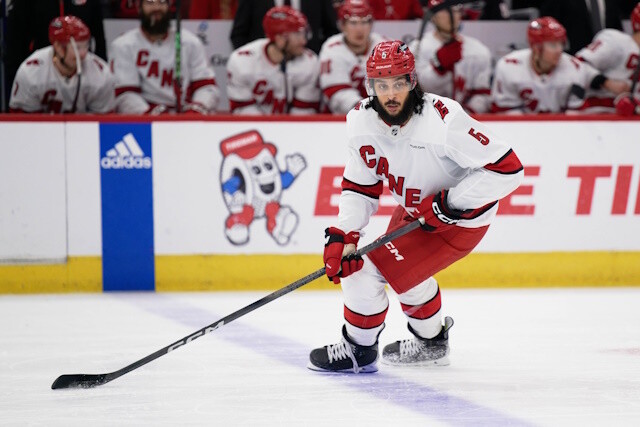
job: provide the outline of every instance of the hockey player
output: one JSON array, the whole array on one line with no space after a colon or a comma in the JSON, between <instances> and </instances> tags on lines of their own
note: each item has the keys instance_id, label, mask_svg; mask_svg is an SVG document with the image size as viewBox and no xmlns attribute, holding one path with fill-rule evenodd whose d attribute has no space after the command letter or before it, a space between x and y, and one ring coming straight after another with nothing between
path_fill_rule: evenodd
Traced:
<instances>
[{"instance_id":1,"label":"hockey player","mask_svg":"<svg viewBox=\"0 0 640 427\"><path fill-rule=\"evenodd\" d=\"M633 34L629 35L621 31L613 29L605 29L597 33L591 44L577 52L576 56L581 60L585 61L608 77L627 81L630 85L637 76L634 76L637 64L640 59L640 2L632 11L630 18ZM591 112L615 112L614 97L610 92L600 90L596 91L588 90L584 108ZM636 97L640 92L640 86L636 86ZM628 99L630 96L624 96L620 99ZM624 105L629 101L623 101Z\"/></svg>"},{"instance_id":2,"label":"hockey player","mask_svg":"<svg viewBox=\"0 0 640 427\"><path fill-rule=\"evenodd\" d=\"M617 30L607 29L600 31L594 38L590 45L580 50L576 55L580 60L588 62L608 77L625 80L631 83L634 78L639 79L634 75L640 58L640 3L638 3L631 13L630 20L633 34L629 35ZM640 94L640 86L636 85L635 94L624 94L618 97L617 103L613 94L600 91L589 91L585 106L592 112L610 112L617 111L622 115L631 115L637 103L636 99Z\"/></svg>"},{"instance_id":3,"label":"hockey player","mask_svg":"<svg viewBox=\"0 0 640 427\"><path fill-rule=\"evenodd\" d=\"M324 102L331 113L338 114L346 114L362 99L367 96L364 85L366 61L375 45L384 40L382 36L371 32L373 21L373 12L366 0L345 0L338 10L338 24L342 32L329 38L322 46L319 57L321 66L320 73L320 86L323 92Z\"/></svg>"},{"instance_id":4,"label":"hockey player","mask_svg":"<svg viewBox=\"0 0 640 427\"><path fill-rule=\"evenodd\" d=\"M182 86L178 88L175 82L175 32L169 28L170 21L168 0L138 0L138 8L141 24L139 28L128 31L114 40L110 49L110 65L116 77L116 99L118 112L129 114L157 114L176 110L178 93L180 97L182 111L206 114L215 110L219 97L213 70L208 64L202 43L195 35L187 30L181 29L181 68Z\"/></svg>"},{"instance_id":5,"label":"hockey player","mask_svg":"<svg viewBox=\"0 0 640 427\"><path fill-rule=\"evenodd\" d=\"M319 64L317 55L305 47L309 36L307 19L302 13L288 6L272 7L263 18L263 27L267 38L255 40L235 50L231 55L227 63L228 83L227 89L231 112L235 114L269 115L274 114L312 114L318 112L320 99L320 91L318 87Z\"/></svg>"},{"instance_id":6,"label":"hockey player","mask_svg":"<svg viewBox=\"0 0 640 427\"><path fill-rule=\"evenodd\" d=\"M504 56L497 63L491 92L492 100L492 112L502 112L519 114L544 113L556 113L580 109L584 102L585 90L589 88L597 90L604 89L615 95L628 91L629 87L627 82L608 78L589 65L562 51L567 41L565 28L552 17L542 17L529 22L527 35L530 48L515 51Z\"/></svg>"},{"instance_id":7,"label":"hockey player","mask_svg":"<svg viewBox=\"0 0 640 427\"><path fill-rule=\"evenodd\" d=\"M440 290L433 275L465 256L480 242L496 214L499 200L517 188L523 175L522 165L507 143L483 124L471 118L457 101L423 92L417 83L414 56L402 41L385 41L376 46L367 62L367 88L370 98L362 101L347 114L347 138L350 155L344 172L337 225L326 229L324 259L327 276L335 283L342 283L345 322L341 342L315 349L310 354L309 369L322 371L373 372L377 370L378 337L383 329L389 303L384 288L387 282L397 294L413 337L388 344L382 351L383 362L400 365L448 364L448 333L454 321L447 316L442 323ZM394 198L399 204L393 213L387 231L392 231L423 216L425 225L362 257L353 256L360 233L376 210L383 186L383 181L387 182Z\"/></svg>"},{"instance_id":8,"label":"hockey player","mask_svg":"<svg viewBox=\"0 0 640 427\"><path fill-rule=\"evenodd\" d=\"M9 106L11 112L80 113L108 113L114 110L114 79L106 63L96 55L88 51L90 36L89 28L76 16L64 16L53 19L49 26L49 39L51 46L39 49L32 54L20 65L13 84Z\"/></svg>"},{"instance_id":9,"label":"hockey player","mask_svg":"<svg viewBox=\"0 0 640 427\"><path fill-rule=\"evenodd\" d=\"M488 111L490 107L490 80L492 69L491 54L488 48L477 39L459 34L462 6L457 6L436 12L431 19L434 30L423 35L421 41L415 40L410 47L416 52L416 66L419 83L423 89L429 92L454 99L460 103L467 112L474 113L483 113ZM444 0L428 0L428 7L432 8L440 4Z\"/></svg>"}]
</instances>

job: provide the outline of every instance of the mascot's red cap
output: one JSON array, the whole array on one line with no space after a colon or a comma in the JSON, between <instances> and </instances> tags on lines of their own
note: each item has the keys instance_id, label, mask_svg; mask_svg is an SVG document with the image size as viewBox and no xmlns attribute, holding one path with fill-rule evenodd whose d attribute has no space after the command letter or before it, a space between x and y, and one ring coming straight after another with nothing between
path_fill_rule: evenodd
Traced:
<instances>
[{"instance_id":1,"label":"mascot's red cap","mask_svg":"<svg viewBox=\"0 0 640 427\"><path fill-rule=\"evenodd\" d=\"M250 130L225 139L221 142L220 146L223 156L227 156L232 153L237 155L244 159L250 159L254 157L265 148L271 152L271 154L275 156L277 149L272 143L265 143L260 133L255 130Z\"/></svg>"}]
</instances>

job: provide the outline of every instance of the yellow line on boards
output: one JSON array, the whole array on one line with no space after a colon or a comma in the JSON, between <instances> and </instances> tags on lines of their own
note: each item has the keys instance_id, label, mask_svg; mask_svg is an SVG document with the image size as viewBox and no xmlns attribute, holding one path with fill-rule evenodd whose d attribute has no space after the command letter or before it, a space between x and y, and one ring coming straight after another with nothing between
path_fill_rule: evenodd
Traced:
<instances>
[{"instance_id":1,"label":"yellow line on boards","mask_svg":"<svg viewBox=\"0 0 640 427\"><path fill-rule=\"evenodd\" d=\"M443 288L491 288L540 287L622 286L640 286L640 252L555 252L548 253L488 254L480 253L472 254L441 272L436 277ZM320 255L249 255L235 256L220 255L216 256L156 256L156 291L206 290L264 290L281 288L321 268L322 262ZM337 289L328 280L318 279L301 289Z\"/></svg>"},{"instance_id":2,"label":"yellow line on boards","mask_svg":"<svg viewBox=\"0 0 640 427\"><path fill-rule=\"evenodd\" d=\"M499 288L640 286L640 252L555 252L551 253L472 254L437 275L440 286L444 288ZM217 255L155 256L156 291L219 291L274 290L279 289L317 270L322 267L322 259L319 255ZM102 266L100 257L70 257L66 263L46 264L0 265L0 293L39 293L100 292L102 288ZM339 286L334 285L323 277L300 289L338 290Z\"/></svg>"},{"instance_id":3,"label":"yellow line on boards","mask_svg":"<svg viewBox=\"0 0 640 427\"><path fill-rule=\"evenodd\" d=\"M0 265L0 294L5 293L57 293L80 292L102 292L102 265L100 257L70 257L66 262L54 264L34 264Z\"/></svg>"}]
</instances>

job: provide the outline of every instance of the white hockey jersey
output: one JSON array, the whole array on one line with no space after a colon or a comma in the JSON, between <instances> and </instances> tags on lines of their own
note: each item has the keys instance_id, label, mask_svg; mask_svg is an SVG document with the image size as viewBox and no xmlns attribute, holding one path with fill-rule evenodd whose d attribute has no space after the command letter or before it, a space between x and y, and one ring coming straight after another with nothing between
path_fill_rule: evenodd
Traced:
<instances>
[{"instance_id":1,"label":"white hockey jersey","mask_svg":"<svg viewBox=\"0 0 640 427\"><path fill-rule=\"evenodd\" d=\"M170 29L167 37L157 42L150 42L139 27L125 33L113 41L109 53L111 68L116 78L116 93L117 111L121 113L138 114L144 113L157 105L163 105L170 109L176 109L176 95L174 86L175 50L175 32ZM182 105L193 103L198 104L208 111L215 111L219 98L219 92L215 82L214 70L209 66L202 43L193 33L183 29L181 35L181 72L182 80L181 95Z\"/></svg>"},{"instance_id":2,"label":"white hockey jersey","mask_svg":"<svg viewBox=\"0 0 640 427\"><path fill-rule=\"evenodd\" d=\"M371 215L376 211L383 181L387 181L393 197L409 213L414 214L419 203L427 196L444 189L449 189L447 202L453 209L474 211L456 225L472 228L489 224L497 212L497 201L514 191L520 183L523 175L522 165L507 143L483 124L470 117L456 101L425 93L425 105L422 115L415 115L403 126L388 126L372 108L366 108L368 101L364 100L347 114L347 134L350 157L344 171L341 197L339 203L338 227L343 230L360 231L368 222Z\"/></svg>"},{"instance_id":3,"label":"white hockey jersey","mask_svg":"<svg viewBox=\"0 0 640 427\"><path fill-rule=\"evenodd\" d=\"M492 112L521 113L555 113L580 109L584 102L584 93L599 72L591 66L568 54L563 53L557 66L551 73L540 75L535 72L531 64L531 49L522 49L508 54L501 58L496 65L491 93L492 101Z\"/></svg>"},{"instance_id":4,"label":"white hockey jersey","mask_svg":"<svg viewBox=\"0 0 640 427\"><path fill-rule=\"evenodd\" d=\"M319 64L317 54L306 48L303 54L291 60L286 62L286 73L282 71L281 64L273 63L267 55L266 50L270 40L263 38L251 42L233 51L227 63L228 82L227 91L231 112L235 114L269 115L274 114L314 114L319 110L320 94L318 84ZM285 75L287 83L285 91Z\"/></svg>"},{"instance_id":5,"label":"white hockey jersey","mask_svg":"<svg viewBox=\"0 0 640 427\"><path fill-rule=\"evenodd\" d=\"M613 29L606 29L597 33L592 43L576 53L576 57L589 63L609 78L627 81L631 86L634 71L640 57L640 48L631 36L623 32ZM591 112L615 112L614 101L616 96L604 89L598 90L588 90L584 108ZM636 88L636 97L640 92L640 84Z\"/></svg>"},{"instance_id":6,"label":"white hockey jersey","mask_svg":"<svg viewBox=\"0 0 640 427\"><path fill-rule=\"evenodd\" d=\"M37 50L32 54L20 65L14 80L9 106L11 112L35 112L58 113L71 112L78 87L78 74L68 78L61 75L55 67L53 60L54 51L52 45ZM115 81L106 62L89 51L82 63L82 71L80 81L80 90L76 104L76 113L108 113L113 111L115 107L114 93Z\"/></svg>"},{"instance_id":7,"label":"white hockey jersey","mask_svg":"<svg viewBox=\"0 0 640 427\"><path fill-rule=\"evenodd\" d=\"M367 52L362 55L357 55L350 50L344 40L344 36L341 32L328 38L322 46L319 56L320 64L320 85L323 95L323 102L333 114L346 114L362 99L367 97L364 81L366 74L366 62L376 44L387 39L376 33L370 33L370 43Z\"/></svg>"},{"instance_id":8,"label":"white hockey jersey","mask_svg":"<svg viewBox=\"0 0 640 427\"><path fill-rule=\"evenodd\" d=\"M466 110L472 113L483 113L490 110L490 81L492 70L491 54L488 48L477 39L459 34L455 36L462 42L462 58L454 66L453 72L439 72L433 65L432 59L438 50L445 44L437 38L433 32L426 32L420 42L419 52L414 52L418 47L418 41L414 40L410 45L410 50L417 56L416 69L419 83L424 91L451 98L461 103Z\"/></svg>"}]
</instances>

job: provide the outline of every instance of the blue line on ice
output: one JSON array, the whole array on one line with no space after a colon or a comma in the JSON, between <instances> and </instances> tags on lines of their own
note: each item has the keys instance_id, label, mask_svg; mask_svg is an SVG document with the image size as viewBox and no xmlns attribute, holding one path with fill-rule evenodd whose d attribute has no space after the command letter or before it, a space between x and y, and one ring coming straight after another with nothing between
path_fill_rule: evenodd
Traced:
<instances>
[{"instance_id":1,"label":"blue line on ice","mask_svg":"<svg viewBox=\"0 0 640 427\"><path fill-rule=\"evenodd\" d=\"M493 426L497 425L522 426L532 426L533 424L499 412L495 410L443 392L431 387L386 373L380 372L374 374L326 374L318 373L318 375L330 375L331 379L357 391L394 404L439 421L464 426ZM234 334L219 334L220 338L231 341L235 344L268 357L280 363L284 363L307 370L308 353L311 349L298 342L253 328L242 322L233 322ZM128 294L123 300L134 304L145 311L170 320L181 323L196 330L214 322L222 317L217 314L164 295L156 294L153 299L136 297ZM256 345L262 342L270 345Z\"/></svg>"}]
</instances>

